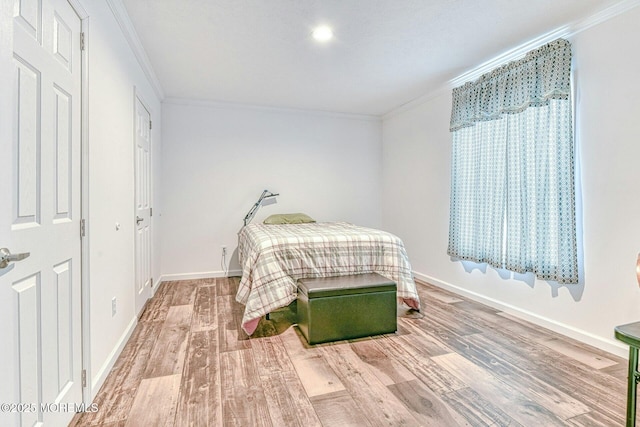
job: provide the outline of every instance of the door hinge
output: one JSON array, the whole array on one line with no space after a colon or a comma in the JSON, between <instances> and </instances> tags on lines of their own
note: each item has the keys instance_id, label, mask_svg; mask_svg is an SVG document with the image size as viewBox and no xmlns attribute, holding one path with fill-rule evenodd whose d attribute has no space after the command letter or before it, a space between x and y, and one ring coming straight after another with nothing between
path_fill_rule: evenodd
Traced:
<instances>
[{"instance_id":1,"label":"door hinge","mask_svg":"<svg viewBox=\"0 0 640 427\"><path fill-rule=\"evenodd\" d=\"M86 233L86 225L85 227L86 222L85 219L81 219L80 222L80 235L81 237L85 237Z\"/></svg>"},{"instance_id":2,"label":"door hinge","mask_svg":"<svg viewBox=\"0 0 640 427\"><path fill-rule=\"evenodd\" d=\"M85 49L85 34L86 33L82 32L80 34L80 47L83 52Z\"/></svg>"},{"instance_id":3,"label":"door hinge","mask_svg":"<svg viewBox=\"0 0 640 427\"><path fill-rule=\"evenodd\" d=\"M151 207L150 209L150 217L154 216L153 215L153 212Z\"/></svg>"},{"instance_id":4,"label":"door hinge","mask_svg":"<svg viewBox=\"0 0 640 427\"><path fill-rule=\"evenodd\" d=\"M149 124L149 128L151 131L152 127L152 122L150 119Z\"/></svg>"},{"instance_id":5,"label":"door hinge","mask_svg":"<svg viewBox=\"0 0 640 427\"><path fill-rule=\"evenodd\" d=\"M87 374L86 369L83 369L82 372L81 379L82 383L82 387L86 387L87 385Z\"/></svg>"},{"instance_id":6,"label":"door hinge","mask_svg":"<svg viewBox=\"0 0 640 427\"><path fill-rule=\"evenodd\" d=\"M152 277L150 280L150 287L153 288L153 284L154 282Z\"/></svg>"}]
</instances>

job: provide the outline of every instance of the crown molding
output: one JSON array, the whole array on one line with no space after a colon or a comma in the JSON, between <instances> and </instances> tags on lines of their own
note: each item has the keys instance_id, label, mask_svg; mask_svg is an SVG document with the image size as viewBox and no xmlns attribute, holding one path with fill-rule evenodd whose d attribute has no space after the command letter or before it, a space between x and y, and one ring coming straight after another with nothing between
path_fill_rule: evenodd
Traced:
<instances>
[{"instance_id":1,"label":"crown molding","mask_svg":"<svg viewBox=\"0 0 640 427\"><path fill-rule=\"evenodd\" d=\"M543 45L559 38L566 38L572 35L568 25L560 28L540 36L524 43L485 62L475 68L464 73L455 78L448 81L446 87L450 89L460 86L467 82L475 80L484 74L489 72L509 62L522 58L530 51Z\"/></svg>"},{"instance_id":2,"label":"crown molding","mask_svg":"<svg viewBox=\"0 0 640 427\"><path fill-rule=\"evenodd\" d=\"M585 18L564 26L560 27L517 46L467 71L448 81L438 89L423 95L393 109L380 117L385 120L410 109L427 102L441 95L443 91L448 91L465 83L476 79L482 75L506 63L523 57L528 52L558 38L568 38L626 12L640 5L640 0L623 0Z\"/></svg>"},{"instance_id":3,"label":"crown molding","mask_svg":"<svg viewBox=\"0 0 640 427\"><path fill-rule=\"evenodd\" d=\"M482 75L508 62L519 59L525 56L527 52L559 38L568 38L630 10L640 5L640 0L622 0L622 1L597 12L585 18L560 27L524 43L487 61L449 81L447 86L450 88L456 87L478 78Z\"/></svg>"},{"instance_id":4,"label":"crown molding","mask_svg":"<svg viewBox=\"0 0 640 427\"><path fill-rule=\"evenodd\" d=\"M409 101L392 109L386 113L380 116L382 120L386 120L420 105L427 103L438 97L449 93L450 89L449 85L445 85L435 90L420 96Z\"/></svg>"},{"instance_id":5,"label":"crown molding","mask_svg":"<svg viewBox=\"0 0 640 427\"><path fill-rule=\"evenodd\" d=\"M271 113L287 114L306 115L354 120L381 122L382 116L373 115L350 113L335 112L320 110L278 107L265 105L248 104L207 100L184 98L169 97L162 100L163 104L211 108L249 110Z\"/></svg>"},{"instance_id":6,"label":"crown molding","mask_svg":"<svg viewBox=\"0 0 640 427\"><path fill-rule=\"evenodd\" d=\"M622 1L600 11L575 23L574 32L570 35L576 34L626 12L640 5L640 0L622 0Z\"/></svg>"},{"instance_id":7,"label":"crown molding","mask_svg":"<svg viewBox=\"0 0 640 427\"><path fill-rule=\"evenodd\" d=\"M467 71L448 81L440 88L413 99L381 115L373 115L333 112L318 110L289 108L193 99L183 98L165 98L163 89L154 71L127 12L121 0L106 0L138 62L159 99L164 103L177 105L198 106L202 107L247 109L259 111L293 114L309 114L328 117L343 118L370 121L378 121L387 119L436 98L446 91L478 78L483 74L510 61L516 60L524 56L529 51L558 38L568 38L626 12L640 5L640 0L623 0L585 18L555 29L517 46Z\"/></svg>"},{"instance_id":8,"label":"crown molding","mask_svg":"<svg viewBox=\"0 0 640 427\"><path fill-rule=\"evenodd\" d=\"M161 84L154 71L142 44L130 18L121 0L106 0L107 3L135 57L145 75L148 79L157 97L162 101L164 98L164 93Z\"/></svg>"}]
</instances>

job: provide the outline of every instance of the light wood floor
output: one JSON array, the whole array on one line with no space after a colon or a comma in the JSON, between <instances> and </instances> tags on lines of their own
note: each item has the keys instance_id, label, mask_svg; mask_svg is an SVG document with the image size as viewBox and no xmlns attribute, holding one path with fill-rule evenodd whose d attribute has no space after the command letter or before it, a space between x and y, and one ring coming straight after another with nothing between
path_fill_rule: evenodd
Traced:
<instances>
[{"instance_id":1,"label":"light wood floor","mask_svg":"<svg viewBox=\"0 0 640 427\"><path fill-rule=\"evenodd\" d=\"M624 424L627 361L426 284L418 283L424 313L400 312L397 334L309 347L295 326L292 312L286 309L261 322L255 336L249 338L239 329L243 307L234 301L238 278L165 282L148 305L130 339L96 398L99 412L78 414L71 425L83 426L329 426L508 426L620 426Z\"/></svg>"}]
</instances>

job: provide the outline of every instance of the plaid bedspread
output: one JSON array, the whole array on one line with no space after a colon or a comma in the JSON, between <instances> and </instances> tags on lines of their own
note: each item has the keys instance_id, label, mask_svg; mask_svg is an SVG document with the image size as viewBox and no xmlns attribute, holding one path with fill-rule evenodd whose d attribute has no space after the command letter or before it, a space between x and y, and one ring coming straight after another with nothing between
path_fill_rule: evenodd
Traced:
<instances>
[{"instance_id":1,"label":"plaid bedspread","mask_svg":"<svg viewBox=\"0 0 640 427\"><path fill-rule=\"evenodd\" d=\"M242 327L249 335L254 332L261 317L274 310L286 306L297 298L297 279L304 278L340 276L375 272L396 282L398 299L415 309L419 309L419 299L411 271L411 267L402 241L392 234L383 231L361 227L342 222L332 223L319 223L276 225L250 224L240 230L238 252L243 274L235 300L245 305Z\"/></svg>"}]
</instances>

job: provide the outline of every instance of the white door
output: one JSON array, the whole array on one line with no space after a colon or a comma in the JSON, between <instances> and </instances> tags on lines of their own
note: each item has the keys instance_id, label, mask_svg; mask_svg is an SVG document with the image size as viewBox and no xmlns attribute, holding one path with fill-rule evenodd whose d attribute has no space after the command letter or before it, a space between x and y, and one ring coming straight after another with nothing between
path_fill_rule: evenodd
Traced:
<instances>
[{"instance_id":1,"label":"white door","mask_svg":"<svg viewBox=\"0 0 640 427\"><path fill-rule=\"evenodd\" d=\"M0 327L3 337L3 370L12 373L2 379L2 403L13 405L11 413L3 413L3 425L33 426L43 422L45 426L61 426L67 424L82 401L81 371L81 242L80 238L81 192L81 102L80 19L66 0L15 0L14 17L8 21L13 27L13 57L0 59L11 62L12 76L2 83L12 85L10 106L12 125L8 143L2 142L2 167L7 167L11 172L0 194L0 245L15 254L30 253L29 257L0 269L0 310L9 323Z\"/></svg>"},{"instance_id":2,"label":"white door","mask_svg":"<svg viewBox=\"0 0 640 427\"><path fill-rule=\"evenodd\" d=\"M151 293L151 224L151 134L150 130L151 126L150 114L138 97L135 98L135 195L136 247L135 251L136 257L135 299L136 313L140 314Z\"/></svg>"}]
</instances>

